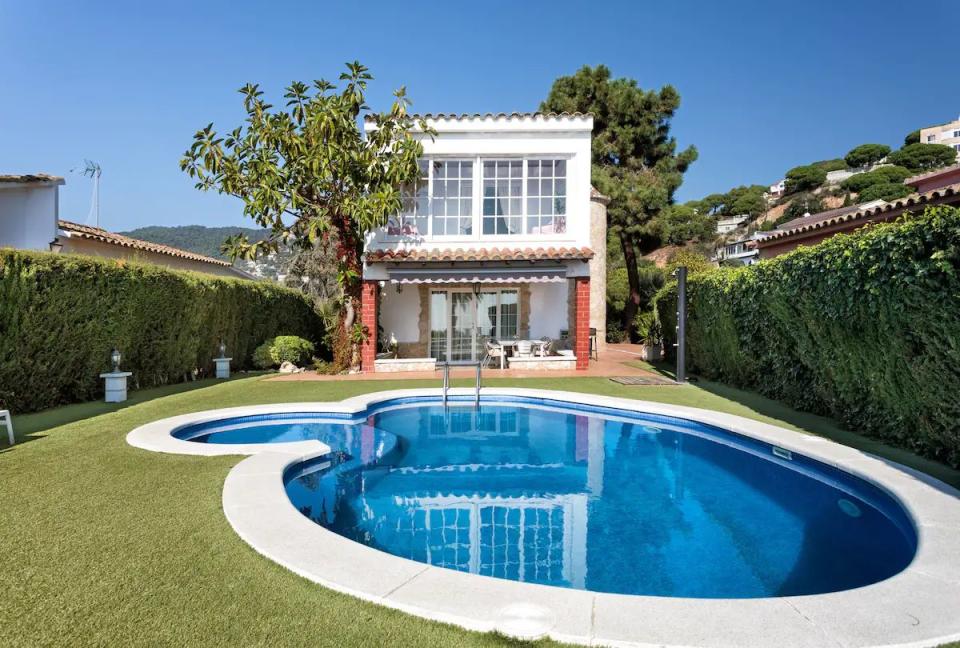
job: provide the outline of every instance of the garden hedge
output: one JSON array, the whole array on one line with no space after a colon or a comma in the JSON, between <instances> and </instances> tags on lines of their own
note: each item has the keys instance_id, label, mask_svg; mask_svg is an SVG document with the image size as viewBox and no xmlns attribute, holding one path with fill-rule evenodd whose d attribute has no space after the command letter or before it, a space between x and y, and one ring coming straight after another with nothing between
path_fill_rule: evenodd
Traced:
<instances>
[{"instance_id":1,"label":"garden hedge","mask_svg":"<svg viewBox=\"0 0 960 648\"><path fill-rule=\"evenodd\" d=\"M688 361L691 370L707 378L750 389L808 411L830 415L842 421L848 428L960 467L960 209L935 208L921 216L873 226L748 267L714 270L694 275L688 279ZM670 348L675 339L676 282L660 291L654 301Z\"/></svg>"},{"instance_id":2,"label":"garden hedge","mask_svg":"<svg viewBox=\"0 0 960 648\"><path fill-rule=\"evenodd\" d=\"M249 367L253 350L262 342L279 334L295 334L315 342L322 338L322 323L303 294L273 284L169 270L155 265L71 255L0 249L0 407L20 414L65 403L98 399L104 392L99 374L110 369L109 354L114 345L122 352L122 368L133 372L131 387L142 388L189 379L196 368L209 374L222 336L235 369Z\"/></svg>"}]
</instances>

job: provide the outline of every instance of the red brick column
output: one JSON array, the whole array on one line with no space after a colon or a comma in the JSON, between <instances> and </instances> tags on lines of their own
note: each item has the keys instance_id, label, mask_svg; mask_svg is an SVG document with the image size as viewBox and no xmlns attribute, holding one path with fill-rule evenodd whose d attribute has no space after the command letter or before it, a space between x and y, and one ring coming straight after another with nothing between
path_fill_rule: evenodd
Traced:
<instances>
[{"instance_id":1,"label":"red brick column","mask_svg":"<svg viewBox=\"0 0 960 648\"><path fill-rule=\"evenodd\" d=\"M365 373L374 373L377 344L377 316L379 285L378 281L363 281L361 296L361 323L366 328L367 336L361 347L361 370Z\"/></svg>"},{"instance_id":2,"label":"red brick column","mask_svg":"<svg viewBox=\"0 0 960 648\"><path fill-rule=\"evenodd\" d=\"M590 277L576 277L574 288L574 353L576 360L576 370L587 370L589 361L590 300Z\"/></svg>"}]
</instances>

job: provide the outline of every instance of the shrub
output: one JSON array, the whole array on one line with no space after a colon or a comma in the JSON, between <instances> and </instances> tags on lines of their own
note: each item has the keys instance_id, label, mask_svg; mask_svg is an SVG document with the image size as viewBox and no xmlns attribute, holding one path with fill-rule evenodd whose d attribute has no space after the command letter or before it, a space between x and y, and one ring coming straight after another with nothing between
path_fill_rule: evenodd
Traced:
<instances>
[{"instance_id":1,"label":"shrub","mask_svg":"<svg viewBox=\"0 0 960 648\"><path fill-rule=\"evenodd\" d=\"M908 217L896 223L873 225L851 235L837 235L820 244L748 267L713 271L691 277L688 282L687 352L691 368L703 376L757 391L801 409L834 416L855 430L960 467L960 346L960 209L934 208L919 217ZM676 285L671 283L654 300L669 351L675 334Z\"/></svg>"},{"instance_id":2,"label":"shrub","mask_svg":"<svg viewBox=\"0 0 960 648\"><path fill-rule=\"evenodd\" d=\"M824 206L822 200L816 195L805 193L796 196L792 202L786 208L780 218L776 220L775 225L779 225L803 216L808 213L813 214L823 211Z\"/></svg>"},{"instance_id":3,"label":"shrub","mask_svg":"<svg viewBox=\"0 0 960 648\"><path fill-rule=\"evenodd\" d=\"M826 172L848 169L848 165L845 159L838 159L825 160L812 163L810 166L819 168Z\"/></svg>"},{"instance_id":4,"label":"shrub","mask_svg":"<svg viewBox=\"0 0 960 648\"><path fill-rule=\"evenodd\" d=\"M131 387L140 388L182 381L196 369L210 371L222 336L235 368L249 368L254 345L283 331L313 339L322 334L322 326L309 301L299 293L273 284L169 270L155 265L71 255L4 250L0 252L0 407L23 413L72 402L101 398L104 388L98 374L109 369L109 352L115 345L123 354L122 368L133 372Z\"/></svg>"},{"instance_id":5,"label":"shrub","mask_svg":"<svg viewBox=\"0 0 960 648\"><path fill-rule=\"evenodd\" d=\"M815 189L823 185L826 181L827 171L821 167L816 165L807 165L793 168L786 173L785 180L785 193L790 194L802 191L807 191Z\"/></svg>"},{"instance_id":6,"label":"shrub","mask_svg":"<svg viewBox=\"0 0 960 648\"><path fill-rule=\"evenodd\" d=\"M253 356L253 365L259 368L267 369L279 366L285 362L289 362L295 365L300 365L311 359L315 348L314 344L300 337L288 335L283 335L268 340L255 349Z\"/></svg>"},{"instance_id":7,"label":"shrub","mask_svg":"<svg viewBox=\"0 0 960 648\"><path fill-rule=\"evenodd\" d=\"M882 183L872 185L863 190L859 195L859 202L863 203L878 200L890 201L902 198L913 193L913 189L907 185L892 183Z\"/></svg>"}]
</instances>

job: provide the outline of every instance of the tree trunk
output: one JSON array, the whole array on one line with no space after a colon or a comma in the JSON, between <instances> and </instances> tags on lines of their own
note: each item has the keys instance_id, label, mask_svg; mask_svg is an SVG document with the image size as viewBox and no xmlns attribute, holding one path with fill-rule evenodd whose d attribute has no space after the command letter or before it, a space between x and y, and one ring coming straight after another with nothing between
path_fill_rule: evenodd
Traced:
<instances>
[{"instance_id":1,"label":"tree trunk","mask_svg":"<svg viewBox=\"0 0 960 648\"><path fill-rule=\"evenodd\" d=\"M338 215L332 219L337 236L337 255L341 273L344 278L343 299L342 325L334 345L334 363L339 370L348 369L359 370L361 343L355 339L354 332L356 325L356 314L361 305L362 287L362 243L360 238L347 217L343 215Z\"/></svg>"},{"instance_id":2,"label":"tree trunk","mask_svg":"<svg viewBox=\"0 0 960 648\"><path fill-rule=\"evenodd\" d=\"M641 298L639 284L640 284L636 248L635 242L625 234L620 237L628 277L629 293L624 306L622 325L631 342L638 342L636 333L635 320L638 311Z\"/></svg>"}]
</instances>

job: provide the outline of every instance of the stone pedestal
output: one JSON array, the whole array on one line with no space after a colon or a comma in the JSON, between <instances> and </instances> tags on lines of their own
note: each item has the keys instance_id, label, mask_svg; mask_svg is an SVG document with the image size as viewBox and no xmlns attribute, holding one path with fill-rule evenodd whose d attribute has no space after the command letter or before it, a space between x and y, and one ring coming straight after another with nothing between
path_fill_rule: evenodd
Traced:
<instances>
[{"instance_id":1,"label":"stone pedestal","mask_svg":"<svg viewBox=\"0 0 960 648\"><path fill-rule=\"evenodd\" d=\"M230 362L232 358L227 357L223 358L215 358L214 360L216 367L216 379L226 379L230 377Z\"/></svg>"},{"instance_id":2,"label":"stone pedestal","mask_svg":"<svg viewBox=\"0 0 960 648\"><path fill-rule=\"evenodd\" d=\"M124 402L127 398L127 378L132 375L132 372L115 371L115 372L103 373L99 376L105 380L105 402L109 403Z\"/></svg>"}]
</instances>

